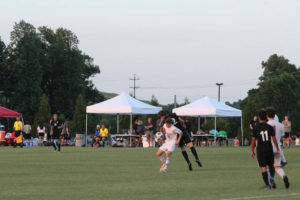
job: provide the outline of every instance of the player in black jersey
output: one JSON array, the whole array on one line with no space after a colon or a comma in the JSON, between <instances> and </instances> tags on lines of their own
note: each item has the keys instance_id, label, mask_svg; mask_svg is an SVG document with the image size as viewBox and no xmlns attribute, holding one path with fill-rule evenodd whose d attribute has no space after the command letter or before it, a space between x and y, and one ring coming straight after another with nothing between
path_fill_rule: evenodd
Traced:
<instances>
[{"instance_id":1,"label":"player in black jersey","mask_svg":"<svg viewBox=\"0 0 300 200\"><path fill-rule=\"evenodd\" d=\"M61 130L59 130L63 128L63 124L58 120L58 118L57 114L53 114L53 120L51 122L50 127L51 125L50 130L50 132L52 147L53 145L55 152L57 149L54 143L54 140L57 139L58 151L60 151L61 143L60 145Z\"/></svg>"},{"instance_id":2,"label":"player in black jersey","mask_svg":"<svg viewBox=\"0 0 300 200\"><path fill-rule=\"evenodd\" d=\"M187 153L185 149L185 145L187 145L191 150L191 151L195 158L196 162L200 168L201 166L202 168L202 164L200 161L197 153L195 148L194 147L192 142L191 137L188 131L180 124L184 122L184 121L178 117L175 113L172 113L172 114L168 116L173 120L173 125L178 128L183 132L183 134L180 141L179 146L181 148L183 157L184 157L188 165L190 171L192 171L192 165L190 161ZM166 112L162 111L158 113L161 118L163 120L166 116L167 115Z\"/></svg>"},{"instance_id":3,"label":"player in black jersey","mask_svg":"<svg viewBox=\"0 0 300 200\"><path fill-rule=\"evenodd\" d=\"M259 119L259 123L254 127L253 131L253 135L251 147L251 157L254 158L254 151L256 143L257 142L256 152L257 154L257 159L262 172L262 176L265 183L265 189L269 190L271 187L269 181L270 179L271 184L275 186L274 177L268 175L267 169L269 168L270 174L274 174L275 173L274 164L274 157L272 144L271 139L277 150L278 157L279 155L280 157L280 152L278 146L275 136L275 133L273 127L266 123L267 118L267 114L265 110L260 110L259 113L258 117Z\"/></svg>"}]
</instances>

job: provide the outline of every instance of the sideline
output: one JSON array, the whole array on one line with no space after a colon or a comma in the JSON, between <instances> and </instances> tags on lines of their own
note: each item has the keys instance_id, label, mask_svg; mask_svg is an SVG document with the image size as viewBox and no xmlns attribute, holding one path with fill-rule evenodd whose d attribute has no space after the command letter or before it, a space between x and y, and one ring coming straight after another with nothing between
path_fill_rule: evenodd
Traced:
<instances>
[{"instance_id":1,"label":"sideline","mask_svg":"<svg viewBox=\"0 0 300 200\"><path fill-rule=\"evenodd\" d=\"M226 199L220 199L223 200L241 200L256 199L268 198L277 197L282 197L295 196L300 195L300 193L293 193L289 194L275 195L256 196L248 197L241 197Z\"/></svg>"}]
</instances>

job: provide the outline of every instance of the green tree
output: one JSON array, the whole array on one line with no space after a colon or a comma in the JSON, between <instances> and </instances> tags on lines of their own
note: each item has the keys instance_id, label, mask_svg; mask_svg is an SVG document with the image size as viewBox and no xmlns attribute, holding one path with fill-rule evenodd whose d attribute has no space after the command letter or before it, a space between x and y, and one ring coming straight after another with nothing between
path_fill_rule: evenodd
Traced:
<instances>
[{"instance_id":1,"label":"green tree","mask_svg":"<svg viewBox=\"0 0 300 200\"><path fill-rule=\"evenodd\" d=\"M73 114L75 105L74 103L78 95L81 93L88 104L104 101L103 95L96 89L89 78L101 72L98 66L93 64L93 59L80 51L78 47L79 41L76 35L69 30L63 28L59 28L55 31L54 31L47 27L40 27L39 29L41 37L46 53L45 60L46 64L44 70L42 86L44 92L48 94L50 98L50 103L54 111L63 113L70 117Z\"/></svg>"},{"instance_id":2,"label":"green tree","mask_svg":"<svg viewBox=\"0 0 300 200\"><path fill-rule=\"evenodd\" d=\"M7 61L8 57L7 49L5 43L1 40L1 36L0 39L0 104L5 106L6 105L5 90L6 92L7 81L6 81L8 77Z\"/></svg>"},{"instance_id":3,"label":"green tree","mask_svg":"<svg viewBox=\"0 0 300 200\"><path fill-rule=\"evenodd\" d=\"M35 117L34 123L33 130L36 130L36 127L41 123L45 125L50 122L51 116L51 110L48 101L48 96L47 98L46 94L43 94L40 99L39 108L39 109Z\"/></svg>"},{"instance_id":4,"label":"green tree","mask_svg":"<svg viewBox=\"0 0 300 200\"><path fill-rule=\"evenodd\" d=\"M8 61L9 69L9 82L6 95L9 99L10 107L11 107L22 113L24 117L30 121L34 119L34 116L38 109L40 98L42 91L40 87L42 80L42 69L40 59L42 52L41 48L42 44L34 26L24 21L19 21L21 22L15 24L12 32L11 33L11 42L8 48L9 57Z\"/></svg>"},{"instance_id":5,"label":"green tree","mask_svg":"<svg viewBox=\"0 0 300 200\"><path fill-rule=\"evenodd\" d=\"M150 105L157 106L159 106L159 103L157 99L154 95L152 95L150 103Z\"/></svg>"},{"instance_id":6,"label":"green tree","mask_svg":"<svg viewBox=\"0 0 300 200\"><path fill-rule=\"evenodd\" d=\"M300 122L299 117L300 113L298 112L299 108L300 88L300 81L298 76L299 72L295 65L289 63L289 61L282 56L274 55L270 56L266 62L262 61L262 67L264 70L263 74L260 78L260 82L258 84L259 88L249 90L248 97L243 100L240 105L243 110L243 120L244 134L246 137L250 137L249 123L253 116L259 109L271 106L275 108L280 119L283 119L284 115L289 114L293 123L293 131L299 132L300 128L299 124Z\"/></svg>"},{"instance_id":7,"label":"green tree","mask_svg":"<svg viewBox=\"0 0 300 200\"><path fill-rule=\"evenodd\" d=\"M75 113L74 114L73 119L71 125L73 134L74 133L83 133L85 130L86 112L86 106L82 95L79 95L76 101Z\"/></svg>"}]
</instances>

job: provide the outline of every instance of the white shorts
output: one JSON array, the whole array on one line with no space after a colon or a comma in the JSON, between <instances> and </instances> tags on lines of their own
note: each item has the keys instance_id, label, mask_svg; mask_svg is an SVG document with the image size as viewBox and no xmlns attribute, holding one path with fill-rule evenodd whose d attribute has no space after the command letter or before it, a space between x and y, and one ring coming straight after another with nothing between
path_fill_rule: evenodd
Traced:
<instances>
[{"instance_id":1,"label":"white shorts","mask_svg":"<svg viewBox=\"0 0 300 200\"><path fill-rule=\"evenodd\" d=\"M174 143L164 143L159 149L163 151L168 152L169 151L170 152L174 152L175 148L176 148L176 144Z\"/></svg>"}]
</instances>

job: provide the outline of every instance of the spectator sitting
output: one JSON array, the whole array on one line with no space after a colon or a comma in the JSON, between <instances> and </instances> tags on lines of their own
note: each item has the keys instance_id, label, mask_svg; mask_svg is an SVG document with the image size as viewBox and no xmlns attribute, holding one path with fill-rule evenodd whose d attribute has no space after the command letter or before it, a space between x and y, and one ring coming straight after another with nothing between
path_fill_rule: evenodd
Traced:
<instances>
[{"instance_id":1,"label":"spectator sitting","mask_svg":"<svg viewBox=\"0 0 300 200\"><path fill-rule=\"evenodd\" d=\"M100 138L100 125L97 125L96 128L95 134L93 136L92 141L92 145L91 145L93 148L95 142L96 143L100 146L100 142L99 144Z\"/></svg>"},{"instance_id":2,"label":"spectator sitting","mask_svg":"<svg viewBox=\"0 0 300 200\"><path fill-rule=\"evenodd\" d=\"M24 133L24 137L26 145L29 146L30 146L31 140L31 126L28 121L26 121L24 127L23 125L22 132Z\"/></svg>"},{"instance_id":3,"label":"spectator sitting","mask_svg":"<svg viewBox=\"0 0 300 200\"><path fill-rule=\"evenodd\" d=\"M240 143L237 137L236 136L234 140L233 143L234 141L234 146L237 147L241 144Z\"/></svg>"},{"instance_id":4,"label":"spectator sitting","mask_svg":"<svg viewBox=\"0 0 300 200\"><path fill-rule=\"evenodd\" d=\"M244 141L244 146L249 146L249 142L248 138L245 138Z\"/></svg>"},{"instance_id":5,"label":"spectator sitting","mask_svg":"<svg viewBox=\"0 0 300 200\"><path fill-rule=\"evenodd\" d=\"M102 126L100 130L100 138L102 142L103 148L105 146L105 142L108 141L108 131L107 127L106 129L104 124L103 123Z\"/></svg>"}]
</instances>

